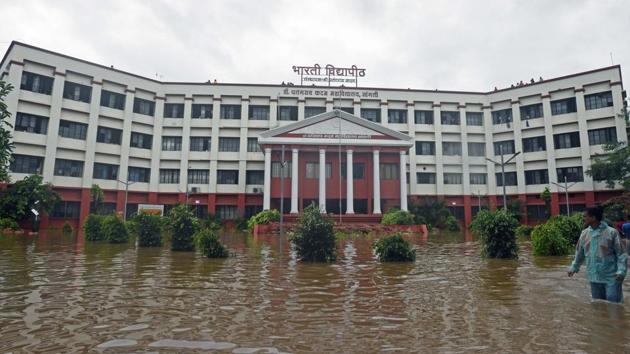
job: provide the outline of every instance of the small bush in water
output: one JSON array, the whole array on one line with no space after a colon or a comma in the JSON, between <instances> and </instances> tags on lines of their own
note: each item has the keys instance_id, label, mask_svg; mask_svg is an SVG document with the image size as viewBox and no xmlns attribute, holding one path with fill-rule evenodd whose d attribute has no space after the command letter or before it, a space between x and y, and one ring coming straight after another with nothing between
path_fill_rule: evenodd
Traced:
<instances>
[{"instance_id":1,"label":"small bush in water","mask_svg":"<svg viewBox=\"0 0 630 354\"><path fill-rule=\"evenodd\" d=\"M381 224L388 225L410 225L414 224L414 216L410 212L397 209L390 209L382 216Z\"/></svg>"},{"instance_id":2,"label":"small bush in water","mask_svg":"<svg viewBox=\"0 0 630 354\"><path fill-rule=\"evenodd\" d=\"M560 234L567 240L569 244L575 246L579 239L581 232L584 228L583 223L582 216L580 213L576 213L570 216L562 215L555 216L549 219L547 223L553 225L560 230Z\"/></svg>"},{"instance_id":3,"label":"small bush in water","mask_svg":"<svg viewBox=\"0 0 630 354\"><path fill-rule=\"evenodd\" d=\"M532 232L532 242L533 254L539 256L560 256L569 254L572 248L568 240L562 235L562 229L553 223L549 222L535 227Z\"/></svg>"},{"instance_id":4,"label":"small bush in water","mask_svg":"<svg viewBox=\"0 0 630 354\"><path fill-rule=\"evenodd\" d=\"M194 242L197 248L201 251L203 255L209 258L224 258L229 256L229 253L226 247L221 243L217 234L214 230L206 228L199 231L193 236Z\"/></svg>"},{"instance_id":5,"label":"small bush in water","mask_svg":"<svg viewBox=\"0 0 630 354\"><path fill-rule=\"evenodd\" d=\"M101 226L102 232L105 240L111 243L124 243L128 242L129 238L129 234L124 222L122 219L115 215L107 215L103 220Z\"/></svg>"},{"instance_id":6,"label":"small bush in water","mask_svg":"<svg viewBox=\"0 0 630 354\"><path fill-rule=\"evenodd\" d=\"M451 215L447 217L445 222L446 226L449 231L459 231L460 229L460 225L456 218L453 216Z\"/></svg>"},{"instance_id":7,"label":"small bush in water","mask_svg":"<svg viewBox=\"0 0 630 354\"><path fill-rule=\"evenodd\" d=\"M133 223L135 230L135 234L138 240L138 246L143 247L158 247L162 245L161 224L161 216L147 213L141 213L134 217L134 221Z\"/></svg>"},{"instance_id":8,"label":"small bush in water","mask_svg":"<svg viewBox=\"0 0 630 354\"><path fill-rule=\"evenodd\" d=\"M515 235L515 229L520 225L510 212L501 209L495 212L491 212L486 210L479 212L471 224L471 230L480 236L482 247L482 256L489 258L518 258L518 246Z\"/></svg>"},{"instance_id":9,"label":"small bush in water","mask_svg":"<svg viewBox=\"0 0 630 354\"><path fill-rule=\"evenodd\" d=\"M517 238L529 238L533 229L533 227L526 225L521 225L517 227L515 231L515 234Z\"/></svg>"},{"instance_id":10,"label":"small bush in water","mask_svg":"<svg viewBox=\"0 0 630 354\"><path fill-rule=\"evenodd\" d=\"M61 229L61 231L62 235L67 236L68 236L72 235L73 231L73 229L69 222L67 220L63 225Z\"/></svg>"},{"instance_id":11,"label":"small bush in water","mask_svg":"<svg viewBox=\"0 0 630 354\"><path fill-rule=\"evenodd\" d=\"M249 231L253 231L255 225L264 224L268 224L272 222L280 221L280 214L278 210L274 209L268 209L270 210L265 210L258 213L250 218L247 223Z\"/></svg>"},{"instance_id":12,"label":"small bush in water","mask_svg":"<svg viewBox=\"0 0 630 354\"><path fill-rule=\"evenodd\" d=\"M102 231L101 227L104 217L100 215L93 214L89 214L86 218L83 225L84 233L86 241L101 241L105 239L104 235Z\"/></svg>"},{"instance_id":13,"label":"small bush in water","mask_svg":"<svg viewBox=\"0 0 630 354\"><path fill-rule=\"evenodd\" d=\"M218 216L211 214L209 214L207 218L203 221L203 228L207 228L216 231L220 230L223 226L222 221Z\"/></svg>"},{"instance_id":14,"label":"small bush in water","mask_svg":"<svg viewBox=\"0 0 630 354\"><path fill-rule=\"evenodd\" d=\"M191 210L185 205L178 205L170 210L167 216L166 226L171 236L172 241L171 244L171 249L174 251L194 251L194 245L192 237L196 232L199 229L198 222Z\"/></svg>"},{"instance_id":15,"label":"small bush in water","mask_svg":"<svg viewBox=\"0 0 630 354\"><path fill-rule=\"evenodd\" d=\"M297 226L293 234L290 239L295 245L298 257L303 261L318 262L330 262L335 260L336 256L336 242L335 235L333 231L333 221L322 216L317 205L313 204L304 209L298 220Z\"/></svg>"},{"instance_id":16,"label":"small bush in water","mask_svg":"<svg viewBox=\"0 0 630 354\"><path fill-rule=\"evenodd\" d=\"M407 241L399 234L395 234L395 235L384 237L375 242L373 247L378 257L381 262L414 261L416 256L415 251Z\"/></svg>"},{"instance_id":17,"label":"small bush in water","mask_svg":"<svg viewBox=\"0 0 630 354\"><path fill-rule=\"evenodd\" d=\"M15 231L19 230L20 228L18 223L14 220L10 218L0 218L0 231L5 229L9 229Z\"/></svg>"}]
</instances>

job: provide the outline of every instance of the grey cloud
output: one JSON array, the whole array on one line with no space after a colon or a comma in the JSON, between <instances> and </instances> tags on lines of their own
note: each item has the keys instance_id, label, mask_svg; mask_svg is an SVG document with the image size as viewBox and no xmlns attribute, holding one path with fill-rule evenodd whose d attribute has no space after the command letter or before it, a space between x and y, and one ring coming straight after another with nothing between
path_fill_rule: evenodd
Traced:
<instances>
[{"instance_id":1,"label":"grey cloud","mask_svg":"<svg viewBox=\"0 0 630 354\"><path fill-rule=\"evenodd\" d=\"M367 86L465 90L488 90L531 78L558 76L610 65L610 52L614 53L615 64L629 64L630 51L623 41L623 34L630 32L630 22L625 19L626 10L622 1L447 1L301 1L126 1L120 0L101 2L72 0L48 1L24 0L3 5L5 23L0 39L0 46L5 48L14 39L150 77L157 75L168 81L203 81L216 78L224 82L275 83L297 80L290 65L333 64L342 66L355 64L368 69L368 76L360 83Z\"/></svg>"}]
</instances>

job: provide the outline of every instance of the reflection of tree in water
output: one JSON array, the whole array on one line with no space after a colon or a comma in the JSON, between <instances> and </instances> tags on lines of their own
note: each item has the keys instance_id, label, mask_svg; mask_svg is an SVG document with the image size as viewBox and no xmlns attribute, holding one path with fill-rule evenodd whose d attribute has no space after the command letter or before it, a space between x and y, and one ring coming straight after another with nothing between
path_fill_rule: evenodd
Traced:
<instances>
[{"instance_id":1,"label":"reflection of tree in water","mask_svg":"<svg viewBox=\"0 0 630 354\"><path fill-rule=\"evenodd\" d=\"M534 266L541 269L552 269L560 267L567 267L571 262L574 256L531 256L531 260Z\"/></svg>"},{"instance_id":2,"label":"reflection of tree in water","mask_svg":"<svg viewBox=\"0 0 630 354\"><path fill-rule=\"evenodd\" d=\"M599 300L600 301L593 301L582 310L586 315L583 324L590 335L583 337L586 346L585 350L590 353L600 352L615 353L625 353L628 349L627 345L630 341L630 322L623 305L615 304Z\"/></svg>"},{"instance_id":3,"label":"reflection of tree in water","mask_svg":"<svg viewBox=\"0 0 630 354\"><path fill-rule=\"evenodd\" d=\"M485 259L479 270L480 289L481 295L490 300L494 300L513 301L518 300L518 268L519 264L517 260L491 259Z\"/></svg>"},{"instance_id":4,"label":"reflection of tree in water","mask_svg":"<svg viewBox=\"0 0 630 354\"><path fill-rule=\"evenodd\" d=\"M334 338L337 334L335 328L329 323L337 323L341 320L343 311L342 307L345 284L335 264L297 262L295 269L293 297L287 301L287 307L293 312L291 320L293 329L297 333L308 331L312 334L317 333L324 338Z\"/></svg>"},{"instance_id":5,"label":"reflection of tree in water","mask_svg":"<svg viewBox=\"0 0 630 354\"><path fill-rule=\"evenodd\" d=\"M475 325L471 335L484 341L488 341L500 347L513 346L509 344L520 338L514 338L504 329L517 327L521 321L526 321L529 316L519 307L520 293L518 278L519 261L503 259L480 259L480 266L477 272L477 281L474 282L475 286L473 298L475 302L471 311L471 320Z\"/></svg>"},{"instance_id":6,"label":"reflection of tree in water","mask_svg":"<svg viewBox=\"0 0 630 354\"><path fill-rule=\"evenodd\" d=\"M7 235L0 235L0 268L2 272L0 275L0 285L10 288L17 287L18 289L25 285L28 285L32 281L31 272L33 268L33 259L32 255L34 248L33 244L34 240L30 237Z\"/></svg>"},{"instance_id":7,"label":"reflection of tree in water","mask_svg":"<svg viewBox=\"0 0 630 354\"><path fill-rule=\"evenodd\" d=\"M129 249L131 245L125 244L112 244L101 242L86 242L84 249L84 252L86 260L86 265L90 271L96 269L105 270L105 268L110 267L114 264L114 260L118 257L125 251Z\"/></svg>"}]
</instances>

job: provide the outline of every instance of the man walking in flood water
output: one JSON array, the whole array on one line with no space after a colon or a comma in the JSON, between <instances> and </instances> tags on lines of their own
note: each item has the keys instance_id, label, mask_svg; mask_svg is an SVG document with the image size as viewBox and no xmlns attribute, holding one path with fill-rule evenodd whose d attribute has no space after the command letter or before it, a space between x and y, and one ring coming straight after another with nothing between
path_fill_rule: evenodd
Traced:
<instances>
[{"instance_id":1,"label":"man walking in flood water","mask_svg":"<svg viewBox=\"0 0 630 354\"><path fill-rule=\"evenodd\" d=\"M574 260L569 269L567 276L571 277L578 272L582 263L586 260L587 278L591 286L592 299L601 299L619 303L623 302L622 289L622 284L627 271L627 262L628 256L620 241L620 237L617 231L602 221L603 213L601 206L587 208L583 215L583 220L586 227L581 234L576 249Z\"/></svg>"}]
</instances>

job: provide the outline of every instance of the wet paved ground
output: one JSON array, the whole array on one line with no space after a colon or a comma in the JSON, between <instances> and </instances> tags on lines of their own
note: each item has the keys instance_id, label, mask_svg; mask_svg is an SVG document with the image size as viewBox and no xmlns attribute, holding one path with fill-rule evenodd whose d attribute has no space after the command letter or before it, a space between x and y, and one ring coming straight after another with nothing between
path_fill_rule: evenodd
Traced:
<instances>
[{"instance_id":1,"label":"wet paved ground","mask_svg":"<svg viewBox=\"0 0 630 354\"><path fill-rule=\"evenodd\" d=\"M591 303L583 271L572 279L566 278L565 267L571 258L533 258L527 244L522 245L519 261L484 260L480 258L477 242L465 242L463 235L431 236L427 239L409 238L417 249L416 263L379 264L370 250L371 238L349 238L339 241L338 260L333 264L303 264L296 261L286 239L275 237L254 238L236 233L222 237L235 256L222 260L207 260L194 253L172 253L167 247L138 249L130 245L84 244L76 239L50 235L41 238L0 236L0 352L105 352L221 352L246 353L289 352L301 353L444 352L572 352L630 353L630 304L616 305L599 302Z\"/></svg>"}]
</instances>

